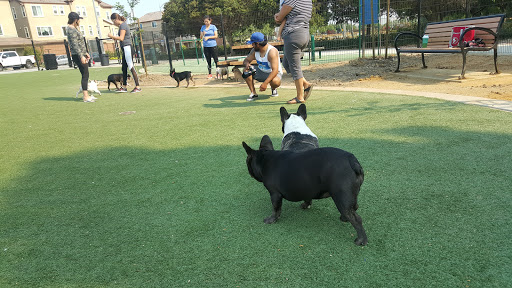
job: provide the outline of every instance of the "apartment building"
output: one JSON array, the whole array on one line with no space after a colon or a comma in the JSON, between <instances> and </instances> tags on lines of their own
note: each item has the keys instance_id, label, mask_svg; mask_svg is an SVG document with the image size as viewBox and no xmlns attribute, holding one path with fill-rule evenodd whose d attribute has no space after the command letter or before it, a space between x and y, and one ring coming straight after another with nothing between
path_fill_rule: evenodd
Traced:
<instances>
[{"instance_id":1,"label":"apartment building","mask_svg":"<svg viewBox=\"0 0 512 288\"><path fill-rule=\"evenodd\" d=\"M50 53L61 54L66 51L61 47L58 49L63 51L54 51L67 37L65 28L68 20L67 15L72 11L76 12L83 17L80 24L80 29L87 40L93 40L97 37L102 38L107 38L107 33L117 33L117 28L110 19L113 7L109 4L100 0L0 0L0 24L3 30L9 31L9 39L0 39L0 49L7 44L1 42L14 41L13 37L16 37L18 42L22 39L30 39L39 44L45 43L45 53ZM12 31L12 24L13 22L15 31ZM114 43L110 40L106 42Z\"/></svg>"},{"instance_id":2,"label":"apartment building","mask_svg":"<svg viewBox=\"0 0 512 288\"><path fill-rule=\"evenodd\" d=\"M162 33L162 14L161 10L156 12L151 12L144 15L138 19L140 26L141 29L146 32L155 32Z\"/></svg>"}]
</instances>

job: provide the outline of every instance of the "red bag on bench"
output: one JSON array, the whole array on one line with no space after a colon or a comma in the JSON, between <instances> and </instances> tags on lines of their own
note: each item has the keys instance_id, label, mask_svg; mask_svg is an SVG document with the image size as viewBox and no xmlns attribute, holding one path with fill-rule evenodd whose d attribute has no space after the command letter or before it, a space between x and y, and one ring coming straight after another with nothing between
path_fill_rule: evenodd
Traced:
<instances>
[{"instance_id":1,"label":"red bag on bench","mask_svg":"<svg viewBox=\"0 0 512 288\"><path fill-rule=\"evenodd\" d=\"M471 28L475 26L458 26L452 28L451 39L449 45L450 48L457 47L459 46L460 37L464 31L468 28ZM464 36L463 42L468 42L474 40L475 34L475 30L472 30L467 33Z\"/></svg>"}]
</instances>

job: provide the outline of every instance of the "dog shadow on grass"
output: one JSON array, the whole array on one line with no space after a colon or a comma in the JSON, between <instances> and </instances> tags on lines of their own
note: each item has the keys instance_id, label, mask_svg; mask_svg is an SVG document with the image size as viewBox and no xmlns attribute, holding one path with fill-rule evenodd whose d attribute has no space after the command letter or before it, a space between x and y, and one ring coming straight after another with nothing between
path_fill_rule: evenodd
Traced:
<instances>
[{"instance_id":1,"label":"dog shadow on grass","mask_svg":"<svg viewBox=\"0 0 512 288\"><path fill-rule=\"evenodd\" d=\"M41 99L51 101L64 101L77 102L81 102L83 101L81 97L80 98L70 97L46 97Z\"/></svg>"}]
</instances>

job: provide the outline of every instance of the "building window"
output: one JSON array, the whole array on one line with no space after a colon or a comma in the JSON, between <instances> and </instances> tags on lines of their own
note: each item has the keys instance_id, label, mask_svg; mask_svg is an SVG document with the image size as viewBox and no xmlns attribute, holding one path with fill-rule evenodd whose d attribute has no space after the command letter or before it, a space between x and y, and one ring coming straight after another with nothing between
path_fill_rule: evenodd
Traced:
<instances>
[{"instance_id":1,"label":"building window","mask_svg":"<svg viewBox=\"0 0 512 288\"><path fill-rule=\"evenodd\" d=\"M12 14L14 19L17 19L17 15L16 12L15 7L12 7L11 10L12 10Z\"/></svg>"},{"instance_id":2,"label":"building window","mask_svg":"<svg viewBox=\"0 0 512 288\"><path fill-rule=\"evenodd\" d=\"M156 21L152 21L152 27L155 28L157 27L157 22Z\"/></svg>"},{"instance_id":3,"label":"building window","mask_svg":"<svg viewBox=\"0 0 512 288\"><path fill-rule=\"evenodd\" d=\"M21 10L23 18L24 17L26 17L26 11L24 6L21 6Z\"/></svg>"},{"instance_id":4,"label":"building window","mask_svg":"<svg viewBox=\"0 0 512 288\"><path fill-rule=\"evenodd\" d=\"M59 6L59 9L60 15L65 15L65 13L64 6Z\"/></svg>"},{"instance_id":5,"label":"building window","mask_svg":"<svg viewBox=\"0 0 512 288\"><path fill-rule=\"evenodd\" d=\"M80 32L81 30L82 35L85 35L85 30L84 26L81 25L80 28Z\"/></svg>"},{"instance_id":6,"label":"building window","mask_svg":"<svg viewBox=\"0 0 512 288\"><path fill-rule=\"evenodd\" d=\"M41 37L46 37L53 36L53 32L51 27L49 26L47 27L37 27L38 36Z\"/></svg>"},{"instance_id":7,"label":"building window","mask_svg":"<svg viewBox=\"0 0 512 288\"><path fill-rule=\"evenodd\" d=\"M62 32L64 37L67 37L67 27L65 26L61 26Z\"/></svg>"},{"instance_id":8,"label":"building window","mask_svg":"<svg viewBox=\"0 0 512 288\"><path fill-rule=\"evenodd\" d=\"M110 19L110 15L109 11L106 11L106 18L104 18L109 20Z\"/></svg>"},{"instance_id":9,"label":"building window","mask_svg":"<svg viewBox=\"0 0 512 288\"><path fill-rule=\"evenodd\" d=\"M54 5L52 6L53 12L54 15L58 15L58 6L56 5Z\"/></svg>"},{"instance_id":10,"label":"building window","mask_svg":"<svg viewBox=\"0 0 512 288\"><path fill-rule=\"evenodd\" d=\"M84 6L76 6L76 13L83 17L87 17L86 7Z\"/></svg>"},{"instance_id":11,"label":"building window","mask_svg":"<svg viewBox=\"0 0 512 288\"><path fill-rule=\"evenodd\" d=\"M38 5L33 5L31 6L32 10L33 17L41 17L45 16L43 14L42 6Z\"/></svg>"},{"instance_id":12,"label":"building window","mask_svg":"<svg viewBox=\"0 0 512 288\"><path fill-rule=\"evenodd\" d=\"M25 36L26 38L30 38L30 35L28 27L24 27Z\"/></svg>"},{"instance_id":13,"label":"building window","mask_svg":"<svg viewBox=\"0 0 512 288\"><path fill-rule=\"evenodd\" d=\"M1 23L0 26L0 36L3 36L3 31Z\"/></svg>"},{"instance_id":14,"label":"building window","mask_svg":"<svg viewBox=\"0 0 512 288\"><path fill-rule=\"evenodd\" d=\"M88 26L89 30L89 35L91 36L95 35L93 33L93 27L90 25Z\"/></svg>"}]
</instances>

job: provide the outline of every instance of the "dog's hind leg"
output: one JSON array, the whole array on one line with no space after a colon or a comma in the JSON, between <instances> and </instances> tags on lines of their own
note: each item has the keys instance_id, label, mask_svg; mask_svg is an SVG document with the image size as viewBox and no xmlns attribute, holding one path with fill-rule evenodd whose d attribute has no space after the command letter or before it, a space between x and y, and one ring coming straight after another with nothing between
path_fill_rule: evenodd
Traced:
<instances>
[{"instance_id":1,"label":"dog's hind leg","mask_svg":"<svg viewBox=\"0 0 512 288\"><path fill-rule=\"evenodd\" d=\"M273 194L271 192L271 200L273 208L273 210L272 215L264 219L264 223L269 224L276 222L279 218L281 214L282 201L282 197L281 194L277 193Z\"/></svg>"},{"instance_id":2,"label":"dog's hind leg","mask_svg":"<svg viewBox=\"0 0 512 288\"><path fill-rule=\"evenodd\" d=\"M358 205L353 203L348 199L343 199L344 197L340 196L344 193L340 191L339 193L332 193L332 197L340 213L340 220L344 222L350 222L356 231L357 233L357 237L354 241L355 245L365 246L368 242L367 236L362 224L362 218L358 215L354 209Z\"/></svg>"},{"instance_id":3,"label":"dog's hind leg","mask_svg":"<svg viewBox=\"0 0 512 288\"><path fill-rule=\"evenodd\" d=\"M365 231L362 225L362 219L354 210L350 210L348 211L344 211L344 215L356 230L357 232L357 238L353 242L357 245L363 246L367 244L368 242L367 236Z\"/></svg>"}]
</instances>

